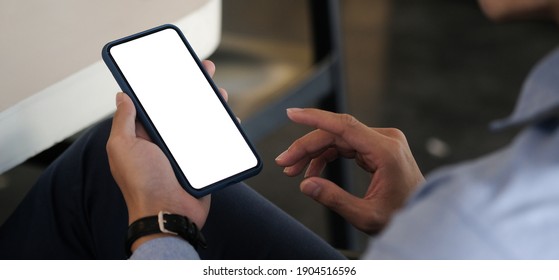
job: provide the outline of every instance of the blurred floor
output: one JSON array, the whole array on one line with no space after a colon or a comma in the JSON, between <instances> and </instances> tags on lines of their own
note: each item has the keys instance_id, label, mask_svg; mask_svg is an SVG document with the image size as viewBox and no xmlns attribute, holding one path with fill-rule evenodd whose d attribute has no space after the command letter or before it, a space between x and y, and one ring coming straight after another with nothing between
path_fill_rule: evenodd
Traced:
<instances>
[{"instance_id":1,"label":"blurred floor","mask_svg":"<svg viewBox=\"0 0 559 280\"><path fill-rule=\"evenodd\" d=\"M539 23L514 23L497 25L485 19L474 1L460 0L455 1L439 0L413 1L396 0L343 0L341 4L343 25L349 112L368 125L398 127L407 135L409 144L423 172L427 173L437 167L475 157L504 146L512 137L514 132L490 134L486 126L491 120L506 116L512 109L523 79L533 64L559 43L559 32L555 25ZM213 57L218 69L216 82L230 91L233 109L239 108L239 114L249 113L263 98L254 103L235 101L243 92L243 88L250 88L256 92L266 91L271 84L261 85L262 78L255 79L254 71L266 67L253 51L238 53L245 46L257 46L250 41L258 38L287 45L279 55L284 57L270 72L272 76L287 79L308 62L309 56L305 47L308 43L307 12L304 1L294 0L285 1L227 0L223 3L224 44ZM329 239L324 208L298 192L298 183L301 178L287 178L274 163L274 158L309 129L291 125L287 125L257 144L257 148L264 158L265 169L260 175L247 181L250 185L324 238ZM42 169L33 164L25 164L0 176L0 223L4 220ZM361 194L368 183L368 176L354 166L352 170L356 192ZM365 238L360 234L358 248L364 247Z\"/></svg>"}]
</instances>

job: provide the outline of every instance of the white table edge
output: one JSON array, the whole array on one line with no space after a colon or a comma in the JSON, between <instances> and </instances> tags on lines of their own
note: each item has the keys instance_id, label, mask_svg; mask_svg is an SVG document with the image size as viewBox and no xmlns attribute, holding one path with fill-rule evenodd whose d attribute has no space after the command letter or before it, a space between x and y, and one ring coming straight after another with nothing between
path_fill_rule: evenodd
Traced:
<instances>
[{"instance_id":1,"label":"white table edge","mask_svg":"<svg viewBox=\"0 0 559 280\"><path fill-rule=\"evenodd\" d=\"M114 98L115 94L120 90L103 62L99 60L91 65L21 101L0 113L0 174L22 163L31 157L71 136L89 126L111 115L115 111ZM183 31L201 60L206 58L217 49L220 41L221 31L221 0L211 0L195 12L185 16L174 23ZM200 26L205 27L201 31Z\"/></svg>"}]
</instances>

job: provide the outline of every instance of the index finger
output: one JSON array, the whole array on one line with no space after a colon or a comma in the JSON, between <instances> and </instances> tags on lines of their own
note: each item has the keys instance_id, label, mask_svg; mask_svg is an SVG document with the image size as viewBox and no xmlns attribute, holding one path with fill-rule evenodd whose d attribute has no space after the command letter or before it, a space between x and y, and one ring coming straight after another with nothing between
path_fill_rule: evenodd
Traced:
<instances>
[{"instance_id":1,"label":"index finger","mask_svg":"<svg viewBox=\"0 0 559 280\"><path fill-rule=\"evenodd\" d=\"M372 141L376 140L375 138L383 137L383 135L379 133L369 129L369 127L360 122L353 116L346 114L339 114L317 109L307 108L309 109L291 108L287 110L288 117L294 122L326 131L341 138L356 150L360 152L363 152L369 149Z\"/></svg>"}]
</instances>

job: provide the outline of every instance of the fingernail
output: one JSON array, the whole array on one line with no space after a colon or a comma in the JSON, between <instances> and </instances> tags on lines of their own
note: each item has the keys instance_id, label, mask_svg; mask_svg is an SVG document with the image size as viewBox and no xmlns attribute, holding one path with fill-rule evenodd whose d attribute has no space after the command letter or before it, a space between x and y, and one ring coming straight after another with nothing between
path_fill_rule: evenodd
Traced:
<instances>
[{"instance_id":1,"label":"fingernail","mask_svg":"<svg viewBox=\"0 0 559 280\"><path fill-rule=\"evenodd\" d=\"M292 170L292 167L285 167L283 171L284 174L290 175Z\"/></svg>"},{"instance_id":2,"label":"fingernail","mask_svg":"<svg viewBox=\"0 0 559 280\"><path fill-rule=\"evenodd\" d=\"M321 190L321 186L311 179L309 179L302 182L301 190L304 194L313 198L317 198L319 195Z\"/></svg>"},{"instance_id":3,"label":"fingernail","mask_svg":"<svg viewBox=\"0 0 559 280\"><path fill-rule=\"evenodd\" d=\"M122 94L123 94L122 92L118 92L116 96L116 106L118 107L122 102Z\"/></svg>"},{"instance_id":4,"label":"fingernail","mask_svg":"<svg viewBox=\"0 0 559 280\"><path fill-rule=\"evenodd\" d=\"M275 161L281 161L284 157L287 152L287 150L281 153L281 154L276 157Z\"/></svg>"},{"instance_id":5,"label":"fingernail","mask_svg":"<svg viewBox=\"0 0 559 280\"><path fill-rule=\"evenodd\" d=\"M286 110L288 114L290 113L294 113L299 112L304 110L300 108L290 108L286 109Z\"/></svg>"}]
</instances>

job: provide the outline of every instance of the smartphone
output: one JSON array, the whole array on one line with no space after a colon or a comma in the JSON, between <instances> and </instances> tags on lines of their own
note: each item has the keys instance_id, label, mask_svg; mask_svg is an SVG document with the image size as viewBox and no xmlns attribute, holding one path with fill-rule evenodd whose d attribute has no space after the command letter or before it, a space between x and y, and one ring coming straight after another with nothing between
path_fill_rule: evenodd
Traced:
<instances>
[{"instance_id":1,"label":"smartphone","mask_svg":"<svg viewBox=\"0 0 559 280\"><path fill-rule=\"evenodd\" d=\"M101 56L123 91L131 97L137 110L137 115L151 138L163 151L168 158L178 180L185 190L195 197L202 197L216 190L255 175L262 169L262 163L260 158L235 117L179 28L171 24L167 24L110 42L104 46Z\"/></svg>"}]
</instances>

